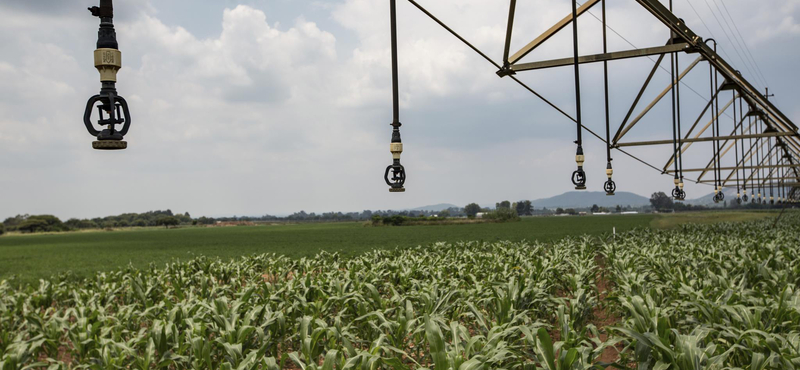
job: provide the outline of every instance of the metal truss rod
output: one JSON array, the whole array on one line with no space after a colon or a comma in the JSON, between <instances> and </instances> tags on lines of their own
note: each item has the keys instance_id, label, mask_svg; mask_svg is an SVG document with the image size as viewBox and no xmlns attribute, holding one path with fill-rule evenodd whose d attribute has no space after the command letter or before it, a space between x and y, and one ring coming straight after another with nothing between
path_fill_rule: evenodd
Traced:
<instances>
[{"instance_id":1,"label":"metal truss rod","mask_svg":"<svg viewBox=\"0 0 800 370\"><path fill-rule=\"evenodd\" d=\"M790 132L775 132L777 133L755 134L732 136L706 137L701 138L683 139L684 143L706 142L719 141L725 141L742 139L774 137L791 136L798 136L798 134ZM673 140L660 140L658 141L628 142L629 143L618 143L614 146L619 147L645 146L654 145L661 145L672 144Z\"/></svg>"},{"instance_id":2,"label":"metal truss rod","mask_svg":"<svg viewBox=\"0 0 800 370\"><path fill-rule=\"evenodd\" d=\"M761 179L762 181L756 184L759 187L764 188L764 185L769 186L767 182L771 180L774 181L783 181L787 180L796 181L800 180L800 177L786 177L782 178L778 177L771 177L774 173L774 169L767 178ZM714 183L716 180L703 180L698 183ZM727 182L724 182L722 186L725 187L732 187L736 185L727 185ZM780 186L778 182L772 185Z\"/></svg>"},{"instance_id":3,"label":"metal truss rod","mask_svg":"<svg viewBox=\"0 0 800 370\"><path fill-rule=\"evenodd\" d=\"M770 187L776 186L780 187L780 183L787 181L793 181L795 182L800 181L800 177L772 177L776 174L774 168L767 176L766 178L762 179L761 186L765 188ZM778 180L777 184L773 183Z\"/></svg>"},{"instance_id":4,"label":"metal truss rod","mask_svg":"<svg viewBox=\"0 0 800 370\"><path fill-rule=\"evenodd\" d=\"M702 173L699 177L700 181L707 173L707 172L713 169L717 160L721 161L722 157L724 157L733 147L736 143L735 142L730 145L721 153L715 153L715 157L711 159L706 167L706 171ZM753 128L753 123L750 123L747 132L749 133ZM727 141L721 145L723 146L727 145L728 141ZM735 135L735 129L731 134L731 135ZM752 157L755 153L750 155ZM751 151L752 153L752 146ZM758 145L758 139L757 142Z\"/></svg>"},{"instance_id":5,"label":"metal truss rod","mask_svg":"<svg viewBox=\"0 0 800 370\"><path fill-rule=\"evenodd\" d=\"M511 65L517 62L525 56L550 38L555 34L571 23L573 19L573 15L571 13L565 17L549 29L528 44L512 56L509 61ZM599 0L590 0L578 8L577 11L578 17L584 13L601 1Z\"/></svg>"},{"instance_id":6,"label":"metal truss rod","mask_svg":"<svg viewBox=\"0 0 800 370\"><path fill-rule=\"evenodd\" d=\"M516 0L510 0L509 14L507 24L506 39L505 37L504 52L503 57L504 67L506 67L510 64L509 59L510 45L512 37L513 26L516 6Z\"/></svg>"},{"instance_id":7,"label":"metal truss rod","mask_svg":"<svg viewBox=\"0 0 800 370\"><path fill-rule=\"evenodd\" d=\"M620 125L614 137L613 141L615 144L618 140L620 134L633 113L655 74L658 70L660 65L663 60L665 55L663 54L659 56L659 57L648 76L634 101L626 115L623 121Z\"/></svg>"},{"instance_id":8,"label":"metal truss rod","mask_svg":"<svg viewBox=\"0 0 800 370\"><path fill-rule=\"evenodd\" d=\"M685 71L680 74L676 80L671 81L670 85L661 92L636 118L628 124L628 126L622 130L615 140L616 143L641 120L654 106L670 92L672 88L684 78L703 58L697 58Z\"/></svg>"},{"instance_id":9,"label":"metal truss rod","mask_svg":"<svg viewBox=\"0 0 800 370\"><path fill-rule=\"evenodd\" d=\"M798 131L797 126L744 78L738 74L736 70L716 53L713 49L704 43L702 38L689 29L687 25L662 4L657 0L635 0L662 22L666 26L672 30L680 38L696 47L702 56L712 64L728 80L738 85L746 100L752 105L759 105L765 108L770 114L780 118L777 120L786 124L790 131Z\"/></svg>"},{"instance_id":10,"label":"metal truss rod","mask_svg":"<svg viewBox=\"0 0 800 370\"><path fill-rule=\"evenodd\" d=\"M761 184L762 187L766 186L770 186L770 184L774 186L783 186L788 188L795 187L800 187L800 182L771 182L773 183L768 184ZM722 185L723 188L734 188L736 187L735 183L734 185ZM713 183L713 180L705 180L701 182L701 183L705 184L710 182Z\"/></svg>"},{"instance_id":11,"label":"metal truss rod","mask_svg":"<svg viewBox=\"0 0 800 370\"><path fill-rule=\"evenodd\" d=\"M772 159L778 152L772 150L776 147L772 147L765 156L761 158L760 163L757 164L757 166L762 166L763 168L764 164L769 160L767 159ZM751 173L747 179L749 183L758 172L754 171L751 171Z\"/></svg>"},{"instance_id":12,"label":"metal truss rod","mask_svg":"<svg viewBox=\"0 0 800 370\"><path fill-rule=\"evenodd\" d=\"M773 168L795 168L800 167L800 165L774 165L770 166L750 166L728 167L721 167L720 170L725 171L732 171L737 169L742 170L762 169ZM683 172L701 172L707 170L704 168L695 168L691 169L684 169ZM674 173L674 170L669 170L664 172L671 174Z\"/></svg>"},{"instance_id":13,"label":"metal truss rod","mask_svg":"<svg viewBox=\"0 0 800 370\"><path fill-rule=\"evenodd\" d=\"M691 50L691 45L685 43L649 48L607 53L597 54L578 57L578 64L584 64L626 59L633 58L656 55L661 55L669 53L685 52ZM511 65L511 68L516 72L545 69L557 67L570 66L574 64L574 58L564 58L558 59Z\"/></svg>"},{"instance_id":14,"label":"metal truss rod","mask_svg":"<svg viewBox=\"0 0 800 370\"><path fill-rule=\"evenodd\" d=\"M767 111L761 111L755 115L760 118L765 122L767 126L773 129L786 131L793 132L798 132L798 130L794 129L783 123L774 115ZM800 143L792 139L789 139L790 144L792 144L795 149L800 149Z\"/></svg>"},{"instance_id":15,"label":"metal truss rod","mask_svg":"<svg viewBox=\"0 0 800 370\"><path fill-rule=\"evenodd\" d=\"M706 105L704 109L700 114L695 122L681 141L681 146L680 155L684 154L692 144L683 145L686 141L702 119L715 100L711 99ZM714 117L704 126L704 127L699 133L695 135L695 138L699 138L710 126L714 121ZM665 165L663 169L665 172L674 162L675 158L675 154L672 154L669 161ZM731 103L728 103L722 110L718 111L717 115L717 119L726 111L728 107ZM717 91L714 97L715 99L717 95L722 90L717 90Z\"/></svg>"}]
</instances>

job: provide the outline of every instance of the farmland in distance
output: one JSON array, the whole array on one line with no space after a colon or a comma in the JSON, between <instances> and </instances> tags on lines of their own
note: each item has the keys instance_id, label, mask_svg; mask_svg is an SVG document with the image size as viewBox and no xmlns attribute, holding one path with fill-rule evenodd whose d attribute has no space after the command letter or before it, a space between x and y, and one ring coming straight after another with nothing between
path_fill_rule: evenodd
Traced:
<instances>
[{"instance_id":1,"label":"farmland in distance","mask_svg":"<svg viewBox=\"0 0 800 370\"><path fill-rule=\"evenodd\" d=\"M359 223L306 224L244 227L166 229L161 228L110 232L85 232L44 235L0 236L0 280L16 276L19 283L29 283L70 271L75 279L88 277L99 271L109 271L130 265L141 268L153 263L159 267L175 259L187 260L201 255L226 259L261 253L275 253L293 258L310 257L321 251L338 252L345 256L352 256L375 249L415 247L436 242L522 240L552 241L571 235L597 235L611 232L614 227L619 231L648 226L654 219L654 215L623 215L625 216L525 218L520 222L460 225L384 227L372 227Z\"/></svg>"}]
</instances>

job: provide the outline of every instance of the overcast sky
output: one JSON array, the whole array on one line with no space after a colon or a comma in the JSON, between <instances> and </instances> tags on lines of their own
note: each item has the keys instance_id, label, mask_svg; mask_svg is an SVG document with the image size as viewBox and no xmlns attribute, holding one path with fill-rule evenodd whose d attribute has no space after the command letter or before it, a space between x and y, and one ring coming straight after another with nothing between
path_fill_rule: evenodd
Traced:
<instances>
[{"instance_id":1,"label":"overcast sky","mask_svg":"<svg viewBox=\"0 0 800 370\"><path fill-rule=\"evenodd\" d=\"M542 198L573 190L569 177L574 169L575 125L510 80L497 78L491 66L407 2L398 1L402 136L405 148L402 159L408 173L406 194L390 194L381 176L390 163L391 97L388 2L383 0L306 1L302 0L116 0L116 20L123 61L117 90L129 101L133 118L126 151L96 152L81 121L86 99L100 91L99 79L92 60L98 23L86 9L93 1L59 0L0 0L0 218L20 214L54 214L62 218L91 217L168 208L195 216L252 215L413 207L444 202L459 204ZM722 55L758 87L768 84L777 104L793 120L800 121L797 62L800 53L800 0L675 0L675 11L699 35L718 39ZM498 62L501 58L508 9L505 1L471 0L422 0L418 1ZM611 51L663 45L670 33L633 0L612 0L608 5ZM511 52L519 49L570 11L569 0L519 0ZM611 63L611 125L617 128L654 62L646 58ZM617 189L643 195L672 189L672 179L614 151ZM520 73L519 77L573 116L575 109L571 67ZM585 124L603 136L602 65L582 67ZM665 98L647 118L626 136L626 140L672 138L669 100ZM589 190L602 191L606 161L604 144L585 133ZM571 29L566 29L522 61L531 61L571 56ZM600 23L588 13L580 19L581 53L601 52ZM708 66L702 63L685 80L705 100L709 96ZM672 146L631 149L632 153L661 168L667 160ZM684 122L693 123L705 102L689 89L684 89ZM685 167L706 165L712 146L698 144L687 152ZM648 102L669 83L669 74L659 71L643 101ZM686 185L690 199L713 191L708 186ZM687 66L697 55L682 55L681 66ZM722 126L730 131L733 119L725 116Z\"/></svg>"}]
</instances>

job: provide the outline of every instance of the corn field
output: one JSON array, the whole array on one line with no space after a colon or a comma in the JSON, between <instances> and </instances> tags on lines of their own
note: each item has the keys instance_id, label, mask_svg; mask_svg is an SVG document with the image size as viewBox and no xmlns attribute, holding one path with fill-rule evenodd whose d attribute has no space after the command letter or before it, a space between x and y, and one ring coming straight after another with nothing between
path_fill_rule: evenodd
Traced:
<instances>
[{"instance_id":1,"label":"corn field","mask_svg":"<svg viewBox=\"0 0 800 370\"><path fill-rule=\"evenodd\" d=\"M651 369L793 369L800 366L800 216L790 215L773 231L771 221L686 227L672 231L639 230L607 238L571 238L554 243L468 242L386 251L382 249L351 258L323 252L313 258L295 260L275 255L260 255L229 261L200 258L142 270L128 269L99 275L79 283L60 276L31 287L15 287L6 281L0 283L0 370L37 369L325 369L542 369L554 370L620 368Z\"/></svg>"}]
</instances>

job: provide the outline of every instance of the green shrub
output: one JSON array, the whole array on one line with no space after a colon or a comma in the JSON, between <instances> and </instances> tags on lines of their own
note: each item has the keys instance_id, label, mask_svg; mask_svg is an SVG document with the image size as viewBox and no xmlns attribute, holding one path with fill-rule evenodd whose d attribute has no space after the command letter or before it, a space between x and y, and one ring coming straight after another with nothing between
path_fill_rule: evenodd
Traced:
<instances>
[{"instance_id":1,"label":"green shrub","mask_svg":"<svg viewBox=\"0 0 800 370\"><path fill-rule=\"evenodd\" d=\"M406 217L398 215L393 215L395 216L388 216L383 218L383 223L384 225L395 226L401 226L406 221Z\"/></svg>"},{"instance_id":2,"label":"green shrub","mask_svg":"<svg viewBox=\"0 0 800 370\"><path fill-rule=\"evenodd\" d=\"M510 208L499 208L492 212L486 213L483 218L496 221L502 222L513 221L517 221L521 219L517 213L516 209Z\"/></svg>"},{"instance_id":3,"label":"green shrub","mask_svg":"<svg viewBox=\"0 0 800 370\"><path fill-rule=\"evenodd\" d=\"M5 232L5 227L1 222L0 224L0 235L3 235Z\"/></svg>"}]
</instances>

